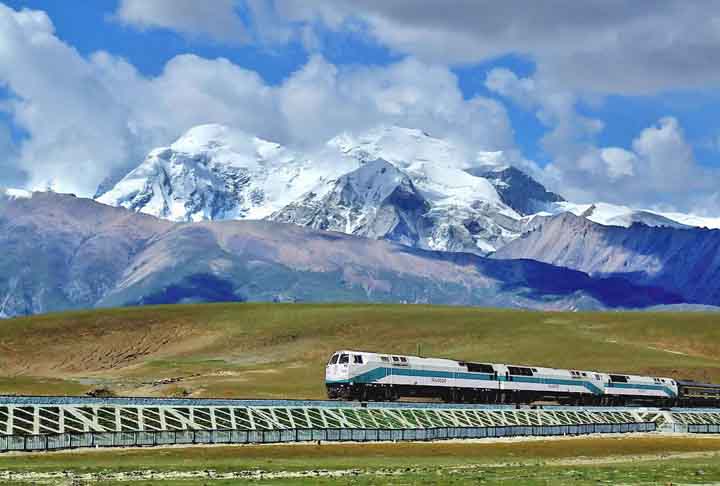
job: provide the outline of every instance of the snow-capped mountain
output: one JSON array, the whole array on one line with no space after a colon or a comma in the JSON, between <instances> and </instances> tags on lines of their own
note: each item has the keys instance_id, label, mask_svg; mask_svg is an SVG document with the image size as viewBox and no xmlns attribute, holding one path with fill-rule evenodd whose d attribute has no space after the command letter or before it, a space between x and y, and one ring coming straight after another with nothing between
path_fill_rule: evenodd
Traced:
<instances>
[{"instance_id":1,"label":"snow-capped mountain","mask_svg":"<svg viewBox=\"0 0 720 486\"><path fill-rule=\"evenodd\" d=\"M484 254L491 252L517 236L521 229L518 223L520 215L503 202L495 187L485 178L472 175L466 171L473 157L483 159L487 154L470 154L448 141L433 137L420 130L383 126L355 136L345 133L327 142L328 149L336 148L343 158L355 160L359 166L380 160L395 167L396 172L402 173L412 184L383 202L385 208L392 206L395 213L404 216L399 218L397 227L388 227L388 232L369 233L362 231L353 233L376 238L385 238L410 244L419 248L446 251L460 251ZM285 218L288 222L304 223ZM342 231L342 228L330 228Z\"/></svg>"},{"instance_id":2,"label":"snow-capped mountain","mask_svg":"<svg viewBox=\"0 0 720 486\"><path fill-rule=\"evenodd\" d=\"M552 215L569 212L600 224L627 227L638 222L650 226L680 228L690 226L720 227L720 220L656 212L603 203L575 204L550 191L519 169L503 164L503 152L470 153L461 146L418 130L385 125L359 134L341 133L316 150L300 152L221 125L203 125L191 129L170 146L153 149L143 162L97 199L101 203L122 207L174 221L266 219L378 239L387 239L423 249L470 252L485 255L495 251Z\"/></svg>"},{"instance_id":3,"label":"snow-capped mountain","mask_svg":"<svg viewBox=\"0 0 720 486\"><path fill-rule=\"evenodd\" d=\"M263 219L297 199L318 185L334 179L354 168L308 160L278 144L257 138L221 125L201 125L190 130L170 146L152 150L142 164L128 174L110 190L98 198L98 202L121 207L175 221L192 221L226 219Z\"/></svg>"},{"instance_id":4,"label":"snow-capped mountain","mask_svg":"<svg viewBox=\"0 0 720 486\"><path fill-rule=\"evenodd\" d=\"M417 246L422 237L424 226L424 216L431 206L420 193L407 175L388 162L379 159L365 163L357 169L338 178L326 194L309 192L298 201L292 203L270 217L275 221L292 223L317 229L337 231L366 237L387 239L411 246Z\"/></svg>"},{"instance_id":5,"label":"snow-capped mountain","mask_svg":"<svg viewBox=\"0 0 720 486\"><path fill-rule=\"evenodd\" d=\"M343 134L331 140L321 149L305 155L220 125L204 125L192 129L171 145L151 151L144 162L98 199L102 203L122 207L176 221L231 219L270 219L376 238L384 238L427 249L488 253L518 235L520 215L504 203L490 180L466 172L468 155L453 144L417 130L394 127L381 127L356 136Z\"/></svg>"}]
</instances>

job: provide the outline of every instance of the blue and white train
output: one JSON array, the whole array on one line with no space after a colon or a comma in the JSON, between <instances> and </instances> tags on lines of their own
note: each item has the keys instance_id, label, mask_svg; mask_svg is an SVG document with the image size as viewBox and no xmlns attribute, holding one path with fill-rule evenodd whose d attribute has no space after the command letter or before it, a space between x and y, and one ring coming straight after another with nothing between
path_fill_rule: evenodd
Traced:
<instances>
[{"instance_id":1,"label":"blue and white train","mask_svg":"<svg viewBox=\"0 0 720 486\"><path fill-rule=\"evenodd\" d=\"M652 377L623 374L613 374L584 370L570 370L505 364L468 362L392 354L383 354L349 350L341 350L333 354L326 366L326 385L328 397L352 400L393 401L403 397L420 397L438 399L448 402L460 402L525 404L543 402L584 405L613 405L642 404L656 406L691 406L696 405L713 406L720 405L720 386L681 381L666 377Z\"/></svg>"}]
</instances>

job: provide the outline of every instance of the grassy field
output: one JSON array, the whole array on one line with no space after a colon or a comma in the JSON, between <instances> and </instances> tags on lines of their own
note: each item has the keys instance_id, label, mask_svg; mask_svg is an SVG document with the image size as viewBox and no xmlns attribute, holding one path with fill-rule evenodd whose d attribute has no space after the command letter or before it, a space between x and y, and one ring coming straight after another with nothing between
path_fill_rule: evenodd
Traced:
<instances>
[{"instance_id":1,"label":"grassy field","mask_svg":"<svg viewBox=\"0 0 720 486\"><path fill-rule=\"evenodd\" d=\"M427 306L254 304L221 304L131 308L56 314L0 322L0 393L33 394L80 394L103 388L119 395L308 398L322 398L324 363L333 350L348 348L414 354L419 344L423 354L463 359L642 373L720 381L720 328L717 314L621 313L549 313ZM246 478L269 484L511 484L515 485L680 484L720 484L720 438L648 437L592 438L524 442L396 444L347 444L174 448L84 451L0 456L0 481L4 484L114 484L236 484Z\"/></svg>"},{"instance_id":2,"label":"grassy field","mask_svg":"<svg viewBox=\"0 0 720 486\"><path fill-rule=\"evenodd\" d=\"M76 484L83 484L82 480L102 480L107 484L123 484L131 472L135 483L143 477L151 484L237 484L237 477L248 477L272 484L479 484L634 484L709 484L720 481L720 438L654 437L643 436L632 438L583 438L545 441L478 443L339 444L174 448L143 450L110 450L3 456L0 460L0 474L15 473L15 477L29 483L60 472ZM340 477L332 477L328 471L334 472ZM28 474L37 476L29 481Z\"/></svg>"},{"instance_id":3,"label":"grassy field","mask_svg":"<svg viewBox=\"0 0 720 486\"><path fill-rule=\"evenodd\" d=\"M218 304L129 308L64 313L0 321L0 393L37 394L80 394L103 387L121 395L316 398L324 397L323 377L324 363L333 350L347 348L414 354L419 344L424 355L483 361L536 364L548 366L651 374L720 381L720 326L718 314L686 313L549 313L433 306L397 305Z\"/></svg>"}]
</instances>

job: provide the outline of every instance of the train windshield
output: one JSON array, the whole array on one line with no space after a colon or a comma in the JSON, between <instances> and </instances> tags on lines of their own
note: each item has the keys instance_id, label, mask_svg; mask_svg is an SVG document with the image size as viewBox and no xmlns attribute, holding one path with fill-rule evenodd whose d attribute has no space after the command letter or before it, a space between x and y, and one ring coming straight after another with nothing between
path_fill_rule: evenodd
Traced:
<instances>
[{"instance_id":1,"label":"train windshield","mask_svg":"<svg viewBox=\"0 0 720 486\"><path fill-rule=\"evenodd\" d=\"M339 363L341 364L345 364L349 363L349 355L345 354L343 354L340 356Z\"/></svg>"},{"instance_id":2,"label":"train windshield","mask_svg":"<svg viewBox=\"0 0 720 486\"><path fill-rule=\"evenodd\" d=\"M338 354L334 354L329 361L329 363L327 364L333 365L337 363L339 356Z\"/></svg>"}]
</instances>

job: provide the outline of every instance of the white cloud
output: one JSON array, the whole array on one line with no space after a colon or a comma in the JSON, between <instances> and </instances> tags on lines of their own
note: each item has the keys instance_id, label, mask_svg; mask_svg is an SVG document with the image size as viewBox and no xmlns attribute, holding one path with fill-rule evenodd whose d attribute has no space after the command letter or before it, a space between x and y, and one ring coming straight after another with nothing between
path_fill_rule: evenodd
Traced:
<instances>
[{"instance_id":1,"label":"white cloud","mask_svg":"<svg viewBox=\"0 0 720 486\"><path fill-rule=\"evenodd\" d=\"M256 72L242 68L225 59L205 59L191 54L172 58L157 77L145 77L126 61L101 51L86 58L55 36L51 20L42 12L17 12L0 4L0 80L15 96L7 106L14 122L28 134L19 149L18 167L28 173L30 187L44 187L51 181L57 190L90 195L109 172L138 163L150 148L168 143L194 125L211 122L227 124L265 138L292 145L316 145L344 130L359 130L387 122L423 129L435 135L452 137L473 150L514 150L512 130L502 104L482 97L464 100L456 76L446 68L410 59L385 67L339 68L317 56L278 86L267 85Z\"/></svg>"},{"instance_id":2,"label":"white cloud","mask_svg":"<svg viewBox=\"0 0 720 486\"><path fill-rule=\"evenodd\" d=\"M488 72L485 83L486 87L490 90L511 99L515 102L527 109L533 109L539 102L535 80L531 78L520 78L513 72L505 68L495 68Z\"/></svg>"},{"instance_id":3,"label":"white cloud","mask_svg":"<svg viewBox=\"0 0 720 486\"><path fill-rule=\"evenodd\" d=\"M659 120L656 125L644 129L641 133L633 142L633 148L643 162L646 175L650 175L658 187L664 190L675 191L681 190L685 191L695 185L692 179L688 180L687 177L697 171L692 149L685 139L682 131L677 120L671 117L666 117Z\"/></svg>"},{"instance_id":4,"label":"white cloud","mask_svg":"<svg viewBox=\"0 0 720 486\"><path fill-rule=\"evenodd\" d=\"M22 184L25 175L18 165L16 149L11 136L10 129L6 124L0 121L0 187L17 187Z\"/></svg>"},{"instance_id":5,"label":"white cloud","mask_svg":"<svg viewBox=\"0 0 720 486\"><path fill-rule=\"evenodd\" d=\"M365 23L365 32L375 40L399 52L409 54L429 62L453 64L479 62L510 54L526 55L537 62L539 76L570 90L622 93L647 93L670 89L704 86L720 83L720 66L708 60L720 57L720 4L711 0L689 2L682 0L663 0L651 6L631 0L560 0L551 2L459 0L449 6L434 0L399 0L380 2L373 0L286 0L277 4L280 15L294 21L321 22L329 29L344 30L351 19Z\"/></svg>"},{"instance_id":6,"label":"white cloud","mask_svg":"<svg viewBox=\"0 0 720 486\"><path fill-rule=\"evenodd\" d=\"M221 42L238 43L247 41L249 37L245 26L236 11L234 0L122 0L114 16L121 22L141 29L158 28L174 30L190 36L206 38Z\"/></svg>"},{"instance_id":7,"label":"white cloud","mask_svg":"<svg viewBox=\"0 0 720 486\"><path fill-rule=\"evenodd\" d=\"M640 207L690 210L699 214L706 213L717 199L717 182L720 178L718 170L704 167L698 164L677 120L666 116L653 125L642 130L633 141L631 151L618 147L590 148L577 159L559 159L545 168L546 175L553 178L555 188L570 188L565 193L582 202L603 201L633 205Z\"/></svg>"},{"instance_id":8,"label":"white cloud","mask_svg":"<svg viewBox=\"0 0 720 486\"><path fill-rule=\"evenodd\" d=\"M16 95L7 104L15 123L29 132L31 136L20 147L21 168L29 174L32 185L45 185L49 180L70 179L69 175L76 175L78 179L102 178L106 166L126 157L131 150L132 136L125 122L127 113L125 107L115 101L114 97L98 78L96 67L84 59L72 48L61 42L54 34L52 23L43 12L25 10L16 12L0 4L0 83L5 84ZM72 192L81 190L81 185L68 180L65 189ZM83 167L83 174L76 174L70 167Z\"/></svg>"},{"instance_id":9,"label":"white cloud","mask_svg":"<svg viewBox=\"0 0 720 486\"><path fill-rule=\"evenodd\" d=\"M602 121L581 115L576 109L578 98L571 92L559 88L548 80L531 78L520 78L512 71L502 68L494 68L488 73L485 83L488 89L510 99L525 109L534 111L537 117L550 130L540 139L544 149L557 163L569 160L578 161L583 166L596 165L597 153L588 158L587 153L593 146L593 139L603 128Z\"/></svg>"},{"instance_id":10,"label":"white cloud","mask_svg":"<svg viewBox=\"0 0 720 486\"><path fill-rule=\"evenodd\" d=\"M616 179L623 177L633 176L635 173L635 165L637 160L637 156L631 152L618 147L609 147L601 150L600 155L607 167L607 174L612 179Z\"/></svg>"},{"instance_id":11,"label":"white cloud","mask_svg":"<svg viewBox=\"0 0 720 486\"><path fill-rule=\"evenodd\" d=\"M382 123L391 123L424 129L438 136L450 137L482 150L509 149L513 147L512 130L504 108L500 103L480 96L465 101L458 86L457 78L445 67L428 65L413 59L407 59L386 67L359 67L340 69L329 64L320 57L314 57L303 68L288 79L279 90L281 108L289 123L292 138L299 141L318 137L328 138L338 133L338 128L349 130L361 130Z\"/></svg>"},{"instance_id":12,"label":"white cloud","mask_svg":"<svg viewBox=\"0 0 720 486\"><path fill-rule=\"evenodd\" d=\"M596 137L604 129L601 121L579 114L577 107L580 100L572 92L562 89L546 78L520 78L510 70L497 68L489 72L486 81L488 89L508 98L525 109L534 111L537 117L549 130L541 140L542 146L551 158L551 163L534 173L553 189L574 201L583 202L602 201L648 207L663 204L673 207L697 210L697 204L711 201L720 172L701 167L695 159L692 148L686 140L678 121L672 117L661 118L656 124L641 131L632 142L631 150L619 147L598 147Z\"/></svg>"}]
</instances>

